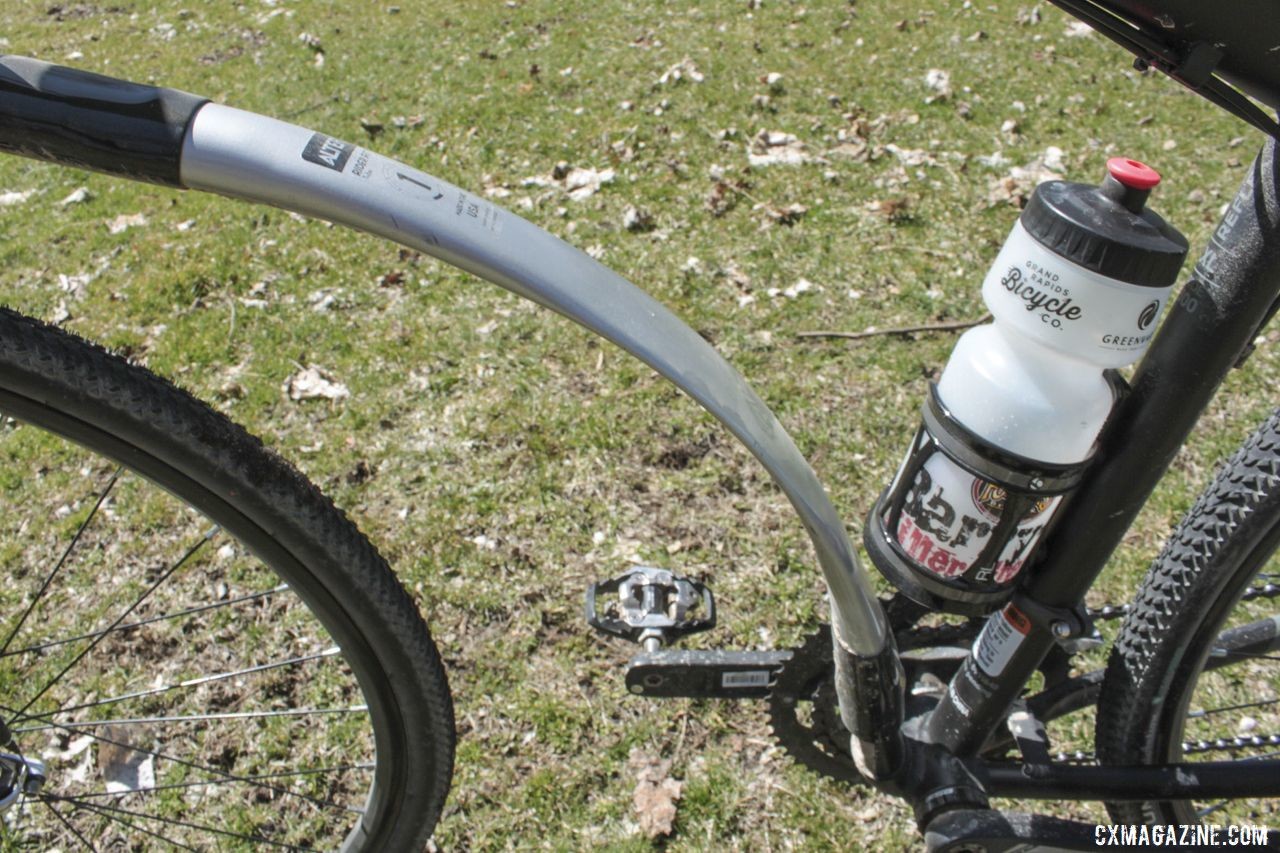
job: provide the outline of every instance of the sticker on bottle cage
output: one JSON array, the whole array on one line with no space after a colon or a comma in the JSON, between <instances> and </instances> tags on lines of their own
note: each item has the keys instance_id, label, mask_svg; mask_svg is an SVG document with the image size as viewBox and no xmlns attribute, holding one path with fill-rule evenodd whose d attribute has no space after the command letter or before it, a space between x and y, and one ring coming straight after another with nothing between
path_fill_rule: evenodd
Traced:
<instances>
[{"instance_id":1,"label":"sticker on bottle cage","mask_svg":"<svg viewBox=\"0 0 1280 853\"><path fill-rule=\"evenodd\" d=\"M989 620L974 644L972 654L974 661L982 672L991 677L1000 676L1011 658L1031 630L1030 620L1017 608L1011 604Z\"/></svg>"},{"instance_id":2,"label":"sticker on bottle cage","mask_svg":"<svg viewBox=\"0 0 1280 853\"><path fill-rule=\"evenodd\" d=\"M770 673L767 669L762 671L751 671L729 672L723 673L721 677L721 689L733 689L763 687L768 687L770 680Z\"/></svg>"}]
</instances>

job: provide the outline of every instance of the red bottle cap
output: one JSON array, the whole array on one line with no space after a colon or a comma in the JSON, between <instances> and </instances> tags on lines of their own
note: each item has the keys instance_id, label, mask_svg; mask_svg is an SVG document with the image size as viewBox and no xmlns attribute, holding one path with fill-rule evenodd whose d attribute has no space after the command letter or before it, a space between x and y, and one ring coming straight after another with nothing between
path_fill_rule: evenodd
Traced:
<instances>
[{"instance_id":1,"label":"red bottle cap","mask_svg":"<svg viewBox=\"0 0 1280 853\"><path fill-rule=\"evenodd\" d=\"M1126 187L1142 190L1150 190L1160 183L1161 177L1155 170L1143 163L1133 159L1116 157L1106 161L1109 174Z\"/></svg>"}]
</instances>

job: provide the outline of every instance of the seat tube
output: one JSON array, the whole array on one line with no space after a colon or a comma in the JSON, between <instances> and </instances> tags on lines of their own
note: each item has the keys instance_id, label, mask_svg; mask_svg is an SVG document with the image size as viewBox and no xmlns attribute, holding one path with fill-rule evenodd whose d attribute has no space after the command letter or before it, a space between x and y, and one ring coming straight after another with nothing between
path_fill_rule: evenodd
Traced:
<instances>
[{"instance_id":1,"label":"seat tube","mask_svg":"<svg viewBox=\"0 0 1280 853\"><path fill-rule=\"evenodd\" d=\"M1052 526L1015 599L1030 603L1032 613L1064 612L1078 605L1113 553L1230 369L1249 353L1253 340L1280 297L1280 150L1270 137L1256 158L1134 376L1132 386L1101 433L1097 461ZM1053 619L1032 618L1014 638L1004 637L997 665L972 653L954 677L927 725L928 738L961 756L978 753L1055 641ZM991 616L983 634L1009 631L995 622L1011 618L1002 610Z\"/></svg>"}]
</instances>

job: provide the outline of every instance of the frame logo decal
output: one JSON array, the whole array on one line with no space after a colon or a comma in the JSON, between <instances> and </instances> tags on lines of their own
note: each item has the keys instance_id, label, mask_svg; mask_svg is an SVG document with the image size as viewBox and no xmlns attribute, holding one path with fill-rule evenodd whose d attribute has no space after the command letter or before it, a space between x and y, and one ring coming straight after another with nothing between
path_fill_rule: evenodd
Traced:
<instances>
[{"instance_id":1,"label":"frame logo decal","mask_svg":"<svg viewBox=\"0 0 1280 853\"><path fill-rule=\"evenodd\" d=\"M354 148L351 144L318 132L313 134L302 153L303 159L318 165L324 166L338 172L342 172Z\"/></svg>"}]
</instances>

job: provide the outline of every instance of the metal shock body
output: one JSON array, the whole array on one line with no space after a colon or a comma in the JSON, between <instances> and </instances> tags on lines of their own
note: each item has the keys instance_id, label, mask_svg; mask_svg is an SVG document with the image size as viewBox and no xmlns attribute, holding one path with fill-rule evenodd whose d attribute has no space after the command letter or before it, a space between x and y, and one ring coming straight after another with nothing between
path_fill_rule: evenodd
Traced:
<instances>
[{"instance_id":1,"label":"metal shock body","mask_svg":"<svg viewBox=\"0 0 1280 853\"><path fill-rule=\"evenodd\" d=\"M1280 152L1274 139L1267 139L1134 376L1131 390L1099 437L1098 460L1048 531L1033 566L1025 568L1021 594L1047 608L1071 608L1083 599L1232 366L1239 362L1280 297ZM981 670L971 655L957 673L928 723L927 738L960 756L977 754L1056 640L1048 624L1042 620L1020 641L996 679Z\"/></svg>"}]
</instances>

